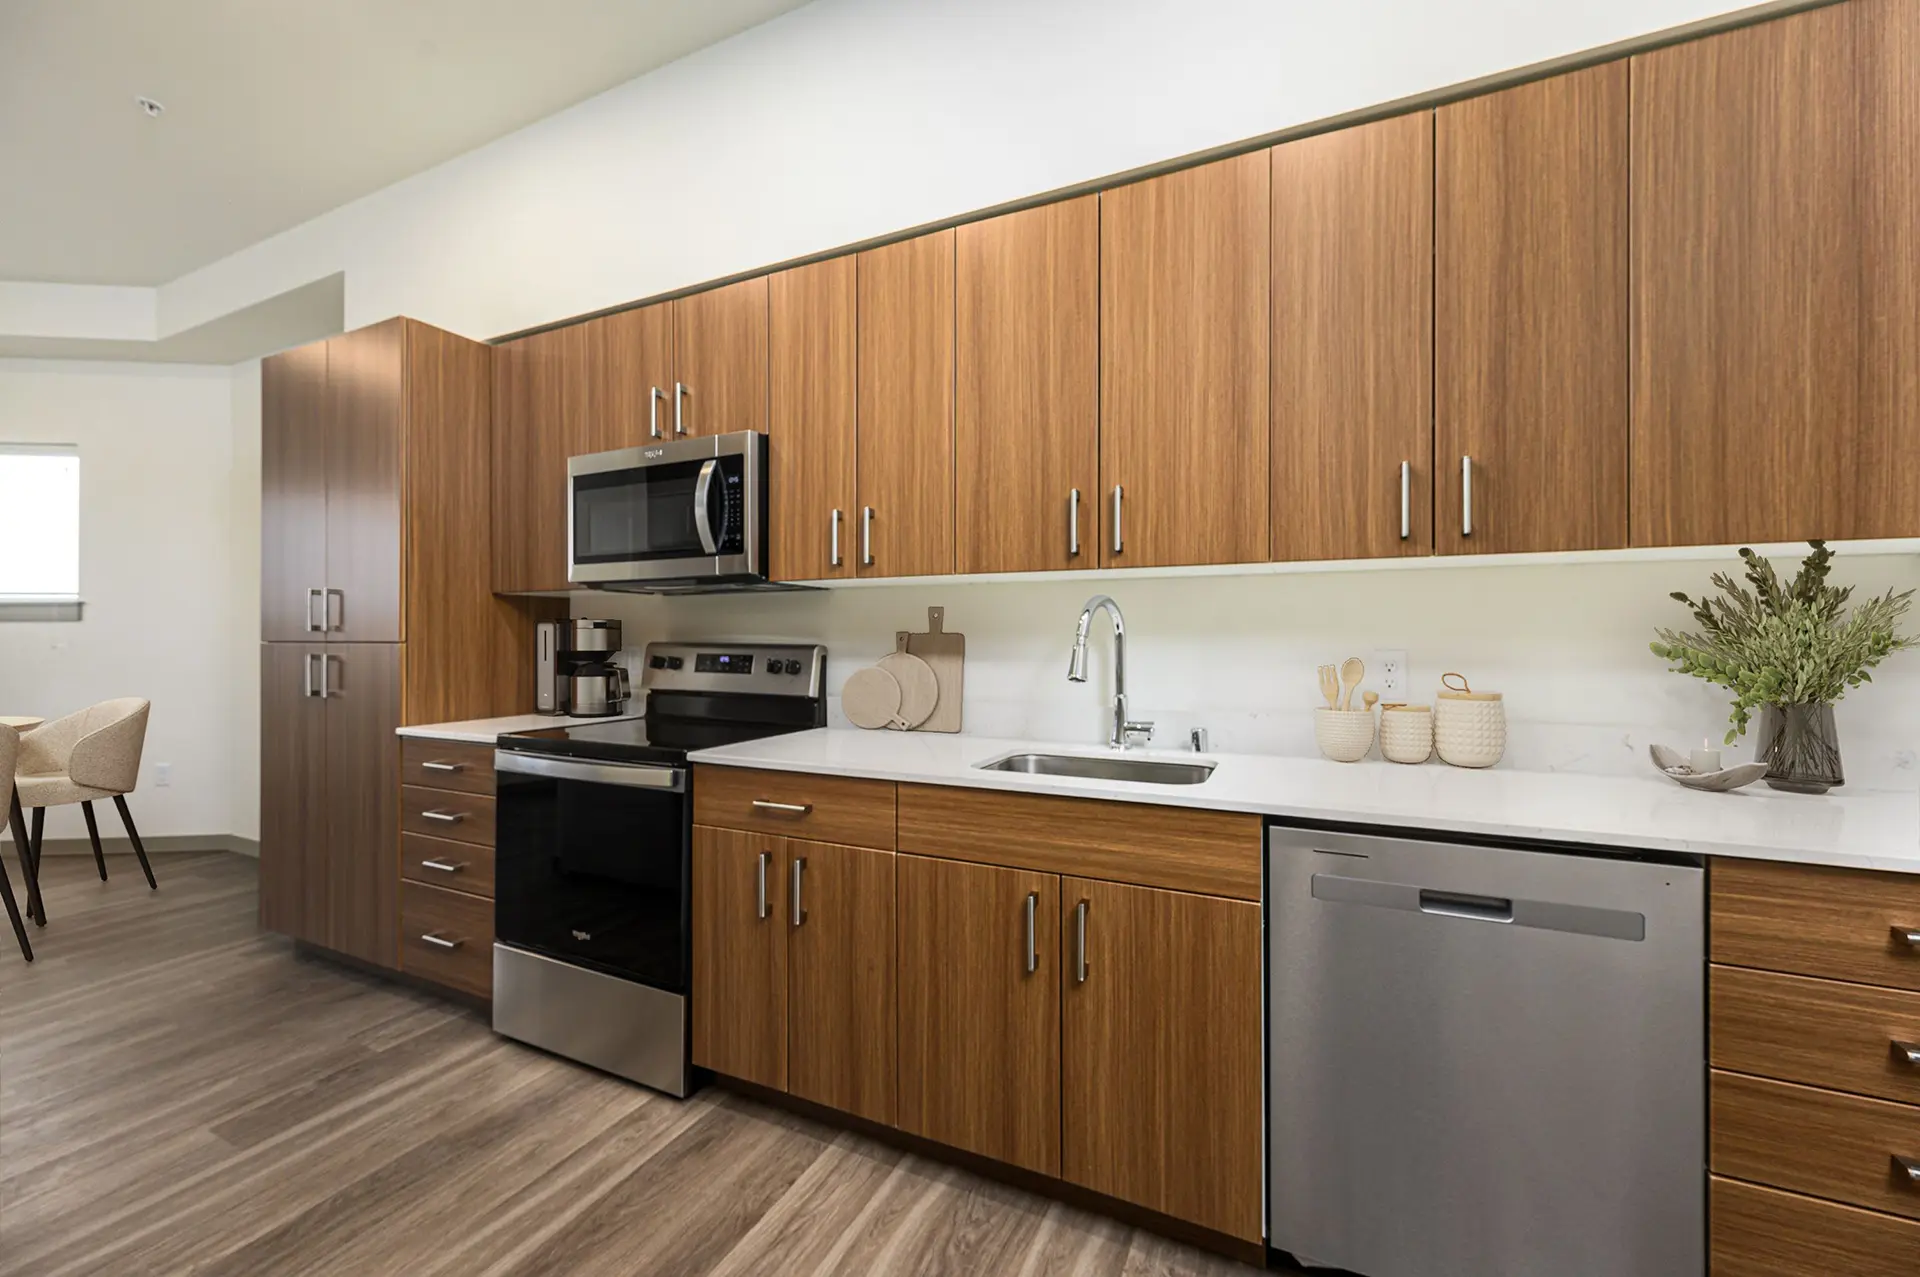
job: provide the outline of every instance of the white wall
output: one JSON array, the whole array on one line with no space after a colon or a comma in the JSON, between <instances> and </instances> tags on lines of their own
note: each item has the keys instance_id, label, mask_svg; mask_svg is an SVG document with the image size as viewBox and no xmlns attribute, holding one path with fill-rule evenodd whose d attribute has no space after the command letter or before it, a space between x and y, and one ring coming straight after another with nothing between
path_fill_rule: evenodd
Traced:
<instances>
[{"instance_id":1,"label":"white wall","mask_svg":"<svg viewBox=\"0 0 1920 1277\"><path fill-rule=\"evenodd\" d=\"M139 793L129 802L143 835L223 834L232 827L235 788L257 786L257 761L251 777L235 778L233 749L235 683L257 688L257 675L233 658L237 571L257 576L257 549L241 562L234 558L232 392L226 368L0 361L0 441L75 443L81 456L81 591L86 605L79 623L0 623L0 712L56 717L106 698L137 694L153 701ZM48 837L85 837L77 807L48 812ZM166 789L153 785L154 764L172 762L174 783ZM117 817L102 812L103 834L119 834Z\"/></svg>"},{"instance_id":2,"label":"white wall","mask_svg":"<svg viewBox=\"0 0 1920 1277\"><path fill-rule=\"evenodd\" d=\"M232 655L233 678L229 686L228 737L232 751L228 764L230 782L228 823L223 828L240 839L259 840L260 695L259 660L260 625L261 389L260 362L255 360L233 367L230 386L232 457L227 487L230 516L229 546L228 649Z\"/></svg>"}]
</instances>

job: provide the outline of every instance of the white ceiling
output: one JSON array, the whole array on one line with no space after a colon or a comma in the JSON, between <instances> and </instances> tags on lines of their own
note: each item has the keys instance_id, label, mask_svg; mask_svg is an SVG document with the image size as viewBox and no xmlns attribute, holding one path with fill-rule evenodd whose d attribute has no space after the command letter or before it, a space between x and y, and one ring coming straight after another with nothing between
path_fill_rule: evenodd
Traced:
<instances>
[{"instance_id":1,"label":"white ceiling","mask_svg":"<svg viewBox=\"0 0 1920 1277\"><path fill-rule=\"evenodd\" d=\"M798 0L0 0L0 280L154 285L171 279L795 7ZM142 94L165 104L165 115L149 120L134 102Z\"/></svg>"}]
</instances>

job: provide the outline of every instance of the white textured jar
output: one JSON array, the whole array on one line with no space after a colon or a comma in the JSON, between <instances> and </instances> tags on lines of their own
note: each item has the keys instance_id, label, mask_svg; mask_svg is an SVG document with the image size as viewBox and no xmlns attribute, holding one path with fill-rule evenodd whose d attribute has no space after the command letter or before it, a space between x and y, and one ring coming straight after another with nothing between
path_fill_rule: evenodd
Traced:
<instances>
[{"instance_id":1,"label":"white textured jar","mask_svg":"<svg viewBox=\"0 0 1920 1277\"><path fill-rule=\"evenodd\" d=\"M1314 721L1316 745L1325 757L1338 762L1356 762L1365 758L1372 746L1374 738L1374 717L1370 711L1315 708Z\"/></svg>"},{"instance_id":2,"label":"white textured jar","mask_svg":"<svg viewBox=\"0 0 1920 1277\"><path fill-rule=\"evenodd\" d=\"M1432 755L1434 743L1433 713L1428 705L1395 705L1383 707L1379 727L1379 740L1382 755L1390 761L1406 764L1425 763Z\"/></svg>"},{"instance_id":3,"label":"white textured jar","mask_svg":"<svg viewBox=\"0 0 1920 1277\"><path fill-rule=\"evenodd\" d=\"M1433 728L1436 751L1444 762L1460 767L1481 768L1493 766L1503 757L1506 743L1506 721L1501 693L1473 692L1464 678L1457 674L1447 674L1443 680L1447 688L1438 693L1433 716Z\"/></svg>"}]
</instances>

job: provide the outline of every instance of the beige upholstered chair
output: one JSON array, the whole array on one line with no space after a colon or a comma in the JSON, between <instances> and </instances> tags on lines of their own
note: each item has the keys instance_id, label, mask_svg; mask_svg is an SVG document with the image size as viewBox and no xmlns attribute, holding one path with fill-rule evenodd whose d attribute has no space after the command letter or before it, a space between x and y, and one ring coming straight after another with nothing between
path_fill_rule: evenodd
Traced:
<instances>
[{"instance_id":1,"label":"beige upholstered chair","mask_svg":"<svg viewBox=\"0 0 1920 1277\"><path fill-rule=\"evenodd\" d=\"M20 737L13 728L0 723L0 804L9 809L15 845L29 889L29 904L31 909L35 894L31 888L34 878L25 830L20 819L11 816L15 767L20 746ZM0 861L0 894L23 956L27 962L33 961L33 951L4 864Z\"/></svg>"},{"instance_id":2,"label":"beige upholstered chair","mask_svg":"<svg viewBox=\"0 0 1920 1277\"><path fill-rule=\"evenodd\" d=\"M34 729L21 738L16 784L21 805L32 810L32 856L35 878L43 844L44 808L77 803L82 807L100 878L106 880L107 872L92 805L94 800L112 797L150 887L158 887L124 797L136 787L151 702L140 698L122 698L103 702Z\"/></svg>"}]
</instances>

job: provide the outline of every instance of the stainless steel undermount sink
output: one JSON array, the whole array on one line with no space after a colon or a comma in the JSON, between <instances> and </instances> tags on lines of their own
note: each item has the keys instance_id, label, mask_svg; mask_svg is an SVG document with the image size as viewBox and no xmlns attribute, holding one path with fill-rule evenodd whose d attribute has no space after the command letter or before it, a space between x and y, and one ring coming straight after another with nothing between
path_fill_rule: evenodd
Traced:
<instances>
[{"instance_id":1,"label":"stainless steel undermount sink","mask_svg":"<svg viewBox=\"0 0 1920 1277\"><path fill-rule=\"evenodd\" d=\"M1107 757L1038 753L1019 753L978 765L978 769L1039 775L1178 785L1202 784L1217 766L1211 762L1184 763L1117 756Z\"/></svg>"}]
</instances>

